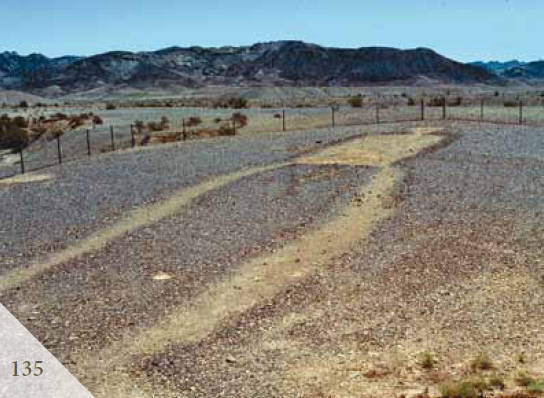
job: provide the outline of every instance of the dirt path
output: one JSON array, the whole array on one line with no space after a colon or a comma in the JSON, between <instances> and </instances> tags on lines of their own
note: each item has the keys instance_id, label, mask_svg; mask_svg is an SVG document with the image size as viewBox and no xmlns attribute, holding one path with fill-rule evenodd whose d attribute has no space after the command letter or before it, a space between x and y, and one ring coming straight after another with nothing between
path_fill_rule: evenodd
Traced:
<instances>
[{"instance_id":1,"label":"dirt path","mask_svg":"<svg viewBox=\"0 0 544 398\"><path fill-rule=\"evenodd\" d=\"M426 134L432 131L416 131L411 134L371 136L349 142L313 155L302 158L297 162L308 164L340 164L377 166L381 168L370 184L362 188L352 202L343 210L341 215L302 236L271 255L258 257L242 265L234 275L218 283L192 301L188 306L179 309L152 328L125 338L95 355L77 360L77 371L82 380L97 397L144 396L149 393L168 395L168 388L159 388L146 380L139 380L140 390L134 387L135 379L130 377L131 372L129 358L163 352L169 344L190 344L200 341L214 331L226 320L247 311L259 303L280 293L288 286L302 280L348 251L367 237L375 223L390 216L394 210L391 200L397 183L401 181L403 174L399 168L392 166L395 162L440 142L444 137Z\"/></svg>"},{"instance_id":2,"label":"dirt path","mask_svg":"<svg viewBox=\"0 0 544 398\"><path fill-rule=\"evenodd\" d=\"M285 166L289 163L278 163L267 166L252 168L226 175L213 178L187 189L182 189L175 193L168 199L153 205L145 206L130 213L121 221L105 229L98 231L65 250L55 253L44 261L32 263L26 268L15 269L0 278L0 292L12 288L49 269L86 253L98 251L107 245L111 241L125 234L173 215L186 205L192 200L207 192L248 176Z\"/></svg>"}]
</instances>

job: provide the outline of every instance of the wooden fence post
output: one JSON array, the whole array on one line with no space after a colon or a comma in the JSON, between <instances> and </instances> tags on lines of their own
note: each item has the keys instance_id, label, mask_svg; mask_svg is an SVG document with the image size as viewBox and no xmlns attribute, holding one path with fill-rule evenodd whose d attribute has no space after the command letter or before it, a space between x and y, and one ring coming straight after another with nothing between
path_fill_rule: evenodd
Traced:
<instances>
[{"instance_id":1,"label":"wooden fence post","mask_svg":"<svg viewBox=\"0 0 544 398\"><path fill-rule=\"evenodd\" d=\"M334 129L335 125L335 110L334 106L331 106L331 118L332 126Z\"/></svg>"},{"instance_id":2,"label":"wooden fence post","mask_svg":"<svg viewBox=\"0 0 544 398\"><path fill-rule=\"evenodd\" d=\"M185 122L185 118L183 118L182 121L182 128L183 140L185 141L187 138L186 127Z\"/></svg>"},{"instance_id":3,"label":"wooden fence post","mask_svg":"<svg viewBox=\"0 0 544 398\"><path fill-rule=\"evenodd\" d=\"M442 108L442 119L445 120L446 118L446 105L447 101L446 96L443 97Z\"/></svg>"},{"instance_id":4,"label":"wooden fence post","mask_svg":"<svg viewBox=\"0 0 544 398\"><path fill-rule=\"evenodd\" d=\"M115 151L114 133L114 131L113 126L110 125L110 131L111 141L111 145L112 151Z\"/></svg>"},{"instance_id":5,"label":"wooden fence post","mask_svg":"<svg viewBox=\"0 0 544 398\"><path fill-rule=\"evenodd\" d=\"M131 141L131 147L134 148L135 146L135 142L134 129L133 124L130 125Z\"/></svg>"},{"instance_id":6,"label":"wooden fence post","mask_svg":"<svg viewBox=\"0 0 544 398\"><path fill-rule=\"evenodd\" d=\"M522 125L523 123L523 102L520 98L519 103L519 124Z\"/></svg>"},{"instance_id":7,"label":"wooden fence post","mask_svg":"<svg viewBox=\"0 0 544 398\"><path fill-rule=\"evenodd\" d=\"M236 121L233 117L232 121L233 123L233 132L235 136L236 134Z\"/></svg>"},{"instance_id":8,"label":"wooden fence post","mask_svg":"<svg viewBox=\"0 0 544 398\"><path fill-rule=\"evenodd\" d=\"M87 148L88 155L90 158L91 154L91 149L90 140L89 129L87 129L86 132Z\"/></svg>"},{"instance_id":9,"label":"wooden fence post","mask_svg":"<svg viewBox=\"0 0 544 398\"><path fill-rule=\"evenodd\" d=\"M376 124L380 124L380 112L379 105L377 102L376 107Z\"/></svg>"},{"instance_id":10,"label":"wooden fence post","mask_svg":"<svg viewBox=\"0 0 544 398\"><path fill-rule=\"evenodd\" d=\"M25 172L24 161L23 152L23 148L21 145L20 152L20 158L21 170L21 174L24 174Z\"/></svg>"},{"instance_id":11,"label":"wooden fence post","mask_svg":"<svg viewBox=\"0 0 544 398\"><path fill-rule=\"evenodd\" d=\"M285 114L285 109L283 109L282 112L282 131L284 132L286 131Z\"/></svg>"},{"instance_id":12,"label":"wooden fence post","mask_svg":"<svg viewBox=\"0 0 544 398\"><path fill-rule=\"evenodd\" d=\"M480 108L480 121L483 122L484 118L484 99L481 99Z\"/></svg>"},{"instance_id":13,"label":"wooden fence post","mask_svg":"<svg viewBox=\"0 0 544 398\"><path fill-rule=\"evenodd\" d=\"M57 141L58 159L58 163L61 164L62 164L62 157L61 144L60 140L61 136L59 136L61 135L57 136Z\"/></svg>"},{"instance_id":14,"label":"wooden fence post","mask_svg":"<svg viewBox=\"0 0 544 398\"><path fill-rule=\"evenodd\" d=\"M425 119L425 106L424 99L421 99L421 121L424 121Z\"/></svg>"}]
</instances>

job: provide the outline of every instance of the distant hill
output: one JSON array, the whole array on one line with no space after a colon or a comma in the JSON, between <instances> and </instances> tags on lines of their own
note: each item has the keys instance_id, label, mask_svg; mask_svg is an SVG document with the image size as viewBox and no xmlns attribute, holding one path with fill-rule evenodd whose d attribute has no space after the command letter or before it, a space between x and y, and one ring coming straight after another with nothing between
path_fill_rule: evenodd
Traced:
<instances>
[{"instance_id":1,"label":"distant hill","mask_svg":"<svg viewBox=\"0 0 544 398\"><path fill-rule=\"evenodd\" d=\"M51 59L39 54L20 56L12 52L0 53L0 88L24 90L42 94L49 93L59 94L80 92L102 88L131 87L140 89L177 86L184 87L200 87L210 85L243 86L351 86L369 84L386 84L397 82L411 85L420 81L442 83L485 83L496 79L495 75L478 66L463 64L444 57L429 49L421 48L409 50L375 47L353 49L329 48L297 41L279 41L240 47L206 48L198 47L174 47L152 52L141 52L135 53L120 51L106 53L84 58L78 57L64 57Z\"/></svg>"},{"instance_id":2,"label":"distant hill","mask_svg":"<svg viewBox=\"0 0 544 398\"><path fill-rule=\"evenodd\" d=\"M491 61L487 62L481 61L471 62L470 64L474 66L480 67L500 76L504 74L508 70L512 68L520 67L527 64L521 61L515 60L510 61L503 62L495 61Z\"/></svg>"},{"instance_id":3,"label":"distant hill","mask_svg":"<svg viewBox=\"0 0 544 398\"><path fill-rule=\"evenodd\" d=\"M544 61L537 61L514 67L509 69L504 72L504 76L510 78L538 79L544 79Z\"/></svg>"}]
</instances>

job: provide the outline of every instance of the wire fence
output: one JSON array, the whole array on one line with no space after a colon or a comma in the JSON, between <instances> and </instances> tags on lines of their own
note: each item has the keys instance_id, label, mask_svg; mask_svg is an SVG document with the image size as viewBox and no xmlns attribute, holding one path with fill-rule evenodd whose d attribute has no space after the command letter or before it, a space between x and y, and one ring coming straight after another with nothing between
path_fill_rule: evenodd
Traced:
<instances>
[{"instance_id":1,"label":"wire fence","mask_svg":"<svg viewBox=\"0 0 544 398\"><path fill-rule=\"evenodd\" d=\"M258 122L242 127L233 119L229 135L240 133L281 131L285 132L320 128L374 125L405 122L450 120L455 121L467 121L544 127L544 107L540 104L525 104L523 100L508 101L482 98L469 100L445 97L435 98L431 100L423 99L406 104L365 103L358 107L335 106L318 108L267 109L258 115ZM71 131L57 138L36 142L15 154L18 158L12 162L11 166L0 169L0 179L10 177L16 174L39 170L61 164L84 159L102 153L123 150L146 144L158 142L169 142L211 136L218 132L217 118L209 117L202 119L198 126L191 125L186 118L169 122L169 127L167 132L144 133L133 125L116 125L100 126L96 128ZM134 116L138 115L138 109L134 109Z\"/></svg>"}]
</instances>

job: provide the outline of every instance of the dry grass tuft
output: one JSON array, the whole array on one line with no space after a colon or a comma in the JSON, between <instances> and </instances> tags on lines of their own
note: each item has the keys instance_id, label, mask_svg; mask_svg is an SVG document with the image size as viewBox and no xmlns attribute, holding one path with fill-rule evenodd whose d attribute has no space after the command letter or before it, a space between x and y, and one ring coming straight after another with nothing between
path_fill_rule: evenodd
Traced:
<instances>
[{"instance_id":1,"label":"dry grass tuft","mask_svg":"<svg viewBox=\"0 0 544 398\"><path fill-rule=\"evenodd\" d=\"M489 370L493 369L494 366L492 361L489 357L487 353L483 352L482 352L477 355L471 360L470 366L473 371L484 370Z\"/></svg>"}]
</instances>

